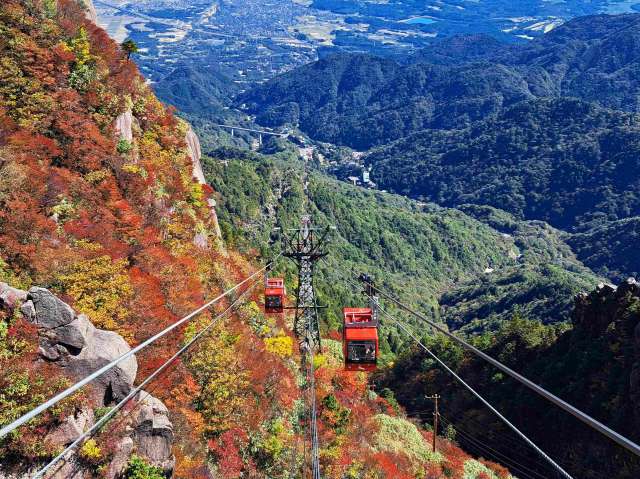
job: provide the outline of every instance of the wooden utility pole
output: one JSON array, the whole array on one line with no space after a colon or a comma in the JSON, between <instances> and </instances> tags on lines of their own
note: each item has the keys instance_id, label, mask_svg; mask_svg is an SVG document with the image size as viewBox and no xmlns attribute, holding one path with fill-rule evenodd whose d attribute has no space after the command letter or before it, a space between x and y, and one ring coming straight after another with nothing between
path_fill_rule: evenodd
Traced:
<instances>
[{"instance_id":1,"label":"wooden utility pole","mask_svg":"<svg viewBox=\"0 0 640 479\"><path fill-rule=\"evenodd\" d=\"M436 450L436 439L438 431L439 407L439 401L440 397L437 393L433 396L426 396L427 399L433 399L435 403L434 413L433 414L434 418L433 423L433 429L432 450L435 454Z\"/></svg>"}]
</instances>

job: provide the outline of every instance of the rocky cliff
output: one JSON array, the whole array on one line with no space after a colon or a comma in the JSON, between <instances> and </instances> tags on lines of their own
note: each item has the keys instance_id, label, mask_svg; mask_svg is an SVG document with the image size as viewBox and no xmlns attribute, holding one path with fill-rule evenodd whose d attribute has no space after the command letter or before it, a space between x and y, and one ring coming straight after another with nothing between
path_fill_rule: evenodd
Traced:
<instances>
[{"instance_id":1,"label":"rocky cliff","mask_svg":"<svg viewBox=\"0 0 640 479\"><path fill-rule=\"evenodd\" d=\"M84 314L78 314L68 305L44 288L33 287L26 291L13 288L5 283L0 283L0 309L14 318L18 315L36 328L35 337L28 338L38 344L38 354L33 361L49 363L71 380L80 380L131 350L126 341L116 333L96 328ZM152 465L162 468L168 475L172 472L174 461L171 449L173 437L173 427L168 417L168 410L162 402L142 390L131 402L118 436L113 446L111 461L104 468L106 478L115 478L123 473L131 455L134 451ZM66 447L97 421L96 412L112 406L131 392L136 378L137 362L136 357L130 357L91 383L87 387L87 399L78 405L73 412L53 427L43 431L43 441L54 447ZM75 458L67 462L62 462L52 478L92 478L94 470L81 460ZM0 477L9 472L0 470ZM22 477L19 472L10 477Z\"/></svg>"},{"instance_id":2,"label":"rocky cliff","mask_svg":"<svg viewBox=\"0 0 640 479\"><path fill-rule=\"evenodd\" d=\"M96 24L98 23L98 19L97 12L94 5L92 0L78 0L81 5L86 11L86 18L92 22Z\"/></svg>"}]
</instances>

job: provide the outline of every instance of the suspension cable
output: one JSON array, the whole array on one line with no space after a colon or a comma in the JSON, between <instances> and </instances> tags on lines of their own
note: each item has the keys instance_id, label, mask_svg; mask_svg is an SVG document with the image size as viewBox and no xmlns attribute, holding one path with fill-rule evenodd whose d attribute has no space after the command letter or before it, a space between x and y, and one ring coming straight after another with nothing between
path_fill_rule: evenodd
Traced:
<instances>
[{"instance_id":1,"label":"suspension cable","mask_svg":"<svg viewBox=\"0 0 640 479\"><path fill-rule=\"evenodd\" d=\"M92 436L112 417L132 399L148 384L152 381L159 375L179 357L184 353L197 341L209 332L217 324L219 320L225 317L241 303L251 291L255 288L259 281L256 281L239 295L235 301L222 312L215 317L208 325L199 332L171 357L152 373L139 385L130 391L128 395L124 398L112 408L99 420L90 428L81 435L34 475L32 479L40 479L44 477L45 473L59 462L64 459L67 454L78 447L84 440Z\"/></svg>"},{"instance_id":2,"label":"suspension cable","mask_svg":"<svg viewBox=\"0 0 640 479\"><path fill-rule=\"evenodd\" d=\"M441 414L439 416L444 425L453 427L457 438L458 434L469 442L472 446L484 453L492 456L504 464L518 472L519 476L523 476L530 477L531 475L538 479L546 479L546 477L539 472L528 467L519 462L515 459L500 452L490 446L480 439L461 429Z\"/></svg>"},{"instance_id":3,"label":"suspension cable","mask_svg":"<svg viewBox=\"0 0 640 479\"><path fill-rule=\"evenodd\" d=\"M58 394L44 403L25 414L0 430L0 439L72 394L102 375L126 359L130 357L191 319L209 308L254 278L258 275L271 268L273 264L283 253L279 253L271 262L242 281L189 314L153 336L134 348Z\"/></svg>"},{"instance_id":4,"label":"suspension cable","mask_svg":"<svg viewBox=\"0 0 640 479\"><path fill-rule=\"evenodd\" d=\"M523 443L520 439L512 438L507 442L503 442L498 438L490 436L491 431L485 431L485 436L491 441L491 444L498 443L509 449L509 458L515 461L516 459L524 461L533 466L542 467L546 468L549 465L545 462L541 462L537 456L534 461L533 456L523 453L522 450ZM425 421L425 416L433 416L433 410L422 412L411 412L407 417L418 418ZM471 435L467 430L461 429L455 424L440 413L439 418L443 420L443 424L446 422L454 427L456 431L456 435L459 432ZM498 453L501 452L490 446L488 442L484 442L486 447ZM459 418L459 422L472 423L465 418Z\"/></svg>"},{"instance_id":5,"label":"suspension cable","mask_svg":"<svg viewBox=\"0 0 640 479\"><path fill-rule=\"evenodd\" d=\"M314 354L312 349L310 348L309 358L310 356L310 384L311 406L311 429L312 449L311 454L313 479L321 479L319 460L319 443L317 425L317 409L315 385L315 377Z\"/></svg>"},{"instance_id":6,"label":"suspension cable","mask_svg":"<svg viewBox=\"0 0 640 479\"><path fill-rule=\"evenodd\" d=\"M588 425L611 439L636 455L640 456L640 445L637 444L608 427L550 392L472 345L466 341L453 334L441 326L419 313L405 305L395 298L378 288L374 284L370 284L373 289L400 308L426 323L443 334L488 362L538 394L556 405Z\"/></svg>"},{"instance_id":7,"label":"suspension cable","mask_svg":"<svg viewBox=\"0 0 640 479\"><path fill-rule=\"evenodd\" d=\"M508 426L515 432L534 449L559 472L567 479L573 479L571 475L567 472L531 440L504 416L495 408L482 396L449 367L437 356L419 340L415 334L403 324L381 307L378 302L378 309L381 312L398 326L448 372L469 391L495 414Z\"/></svg>"}]
</instances>

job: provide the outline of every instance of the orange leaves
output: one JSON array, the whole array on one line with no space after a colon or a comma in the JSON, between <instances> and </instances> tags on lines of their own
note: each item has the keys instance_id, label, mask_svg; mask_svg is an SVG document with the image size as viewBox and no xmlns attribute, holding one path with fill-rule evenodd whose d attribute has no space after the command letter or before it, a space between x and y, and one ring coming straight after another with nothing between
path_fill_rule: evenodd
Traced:
<instances>
[{"instance_id":1,"label":"orange leaves","mask_svg":"<svg viewBox=\"0 0 640 479\"><path fill-rule=\"evenodd\" d=\"M8 139L8 143L17 154L24 154L26 158L31 158L35 160L48 163L53 159L59 156L63 153L57 142L55 140L40 134L24 130L19 130Z\"/></svg>"},{"instance_id":2,"label":"orange leaves","mask_svg":"<svg viewBox=\"0 0 640 479\"><path fill-rule=\"evenodd\" d=\"M373 455L373 464L369 465L370 470L378 475L378 477L386 479L413 479L414 476L408 473L411 469L407 460L403 457L401 455L388 453L378 453Z\"/></svg>"},{"instance_id":3,"label":"orange leaves","mask_svg":"<svg viewBox=\"0 0 640 479\"><path fill-rule=\"evenodd\" d=\"M64 155L60 163L79 172L85 173L102 168L103 162L116 150L113 140L105 138L94 123L87 117L86 112L66 110L60 112L54 122L55 133L63 147Z\"/></svg>"},{"instance_id":4,"label":"orange leaves","mask_svg":"<svg viewBox=\"0 0 640 479\"><path fill-rule=\"evenodd\" d=\"M36 255L38 248L44 247L55 235L55 224L38 213L39 206L29 198L22 199L12 199L6 202L0 210L0 251L5 259L17 270L31 270L31 259Z\"/></svg>"},{"instance_id":5,"label":"orange leaves","mask_svg":"<svg viewBox=\"0 0 640 479\"><path fill-rule=\"evenodd\" d=\"M210 450L214 455L217 461L220 475L226 479L235 479L241 477L244 467L244 461L240 454L240 450L246 446L248 441L248 436L241 428L234 428L222 434L219 438L210 440L208 444Z\"/></svg>"}]
</instances>

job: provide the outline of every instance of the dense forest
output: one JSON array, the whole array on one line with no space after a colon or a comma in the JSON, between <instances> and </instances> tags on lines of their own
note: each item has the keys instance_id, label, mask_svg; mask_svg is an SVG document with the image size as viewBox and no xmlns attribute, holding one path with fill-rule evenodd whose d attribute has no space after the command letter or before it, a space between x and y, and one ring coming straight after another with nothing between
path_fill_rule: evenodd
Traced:
<instances>
[{"instance_id":1,"label":"dense forest","mask_svg":"<svg viewBox=\"0 0 640 479\"><path fill-rule=\"evenodd\" d=\"M640 439L638 424L637 403L640 390L637 373L640 345L634 333L639 323L640 285L631 279L618 287L602 286L591 292L579 295L572 309L570 330L567 325L543 326L534 315L517 314L493 333L476 336L473 343L491 355L636 442ZM427 339L426 344L476 388L495 406L551 455L581 478L636 478L640 465L636 457L490 366L443 337ZM380 386L395 390L397 399L410 414L429 422L432 403L424 397L435 393L442 394L441 409L444 426L457 431L456 439L470 450L488 457L500 457L518 474L528 477L556 477L554 473L494 415L443 371L421 350L416 349L398 360L392 369L381 374L378 379Z\"/></svg>"},{"instance_id":2,"label":"dense forest","mask_svg":"<svg viewBox=\"0 0 640 479\"><path fill-rule=\"evenodd\" d=\"M634 115L601 108L575 99L547 99L523 102L508 109L495 118L455 132L422 132L374 151L365 160L373 166L373 177L383 187L448 206L470 203L490 205L506 210L521 218L544 220L559 228L570 229L588 222L617 220L640 214L640 153L640 124Z\"/></svg>"},{"instance_id":3,"label":"dense forest","mask_svg":"<svg viewBox=\"0 0 640 479\"><path fill-rule=\"evenodd\" d=\"M340 323L340 308L344 305L362 303L363 299L347 282L362 272L370 274L383 286L407 303L417 307L453 328L470 332L494 329L518 311L527 312L545 323L568 321L573 295L596 285L599 279L579 262L558 231L542 223L521 221L505 212L488 207L466 207L464 211L422 204L394 195L370 191L344 184L320 174L313 174L310 183L310 210L318 227L335 225L329 257L320 266L317 284L322 302L330 306L324 317L326 331L337 329ZM295 227L302 212L301 167L291 160L272 159L253 154L242 160L222 161L210 158L204 160L205 173L220 196L219 211L221 228L228 243L247 248L266 244L272 228L277 225L285 229ZM382 348L388 360L393 359L407 344L406 338L394 327L382 330ZM291 281L293 271L286 270Z\"/></svg>"},{"instance_id":4,"label":"dense forest","mask_svg":"<svg viewBox=\"0 0 640 479\"><path fill-rule=\"evenodd\" d=\"M532 41L520 44L504 44L486 35L454 36L399 61L364 55L334 55L282 75L239 96L237 103L256 115L258 122L269 125L291 124L315 139L367 150L364 161L377 187L443 206L459 208L467 204L495 206L525 220L542 220L568 233L565 237L583 263L599 273L619 282L640 269L631 251L637 234L637 218L640 214L638 173L639 133L637 71L640 15L601 15L577 18Z\"/></svg>"},{"instance_id":5,"label":"dense forest","mask_svg":"<svg viewBox=\"0 0 640 479\"><path fill-rule=\"evenodd\" d=\"M609 108L638 111L638 81L634 73L638 69L640 16L636 15L602 16L577 18L530 42L516 45L501 45L489 37L476 34L465 42L463 37L448 39L402 63L366 55L333 55L280 76L239 96L237 103L256 115L258 122L267 125L293 124L317 140L347 145L357 149L365 149L399 139L424 129L451 130L465 127L474 122L496 116L515 103L534 98L576 97Z\"/></svg>"}]
</instances>

